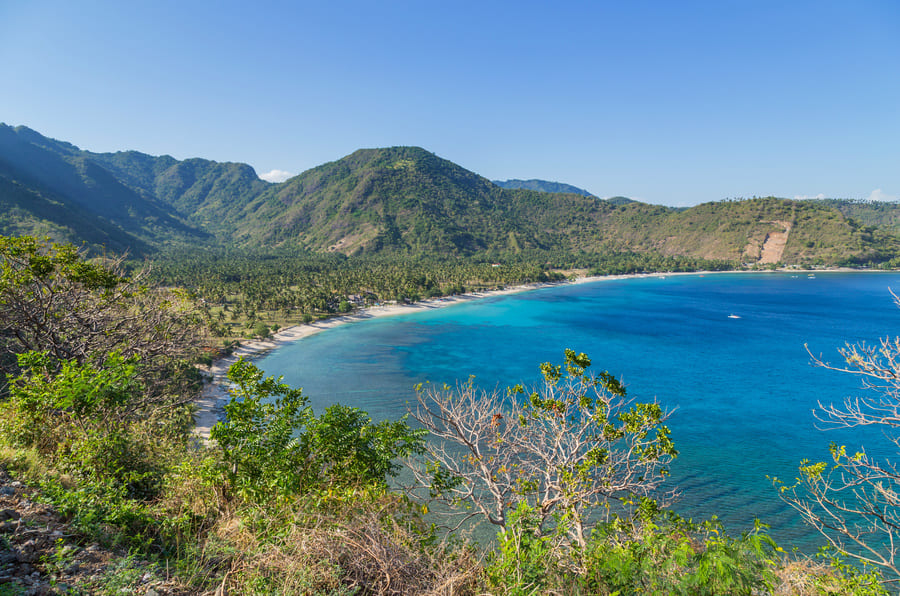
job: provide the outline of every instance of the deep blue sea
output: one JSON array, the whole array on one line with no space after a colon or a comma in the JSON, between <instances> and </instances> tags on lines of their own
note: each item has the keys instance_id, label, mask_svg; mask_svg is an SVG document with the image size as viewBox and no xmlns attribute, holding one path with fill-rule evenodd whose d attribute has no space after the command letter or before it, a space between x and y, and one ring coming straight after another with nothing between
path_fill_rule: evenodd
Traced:
<instances>
[{"instance_id":1,"label":"deep blue sea","mask_svg":"<svg viewBox=\"0 0 900 596\"><path fill-rule=\"evenodd\" d=\"M805 346L835 364L842 361L836 350L847 342L873 341L900 333L900 313L888 289L900 290L900 273L823 272L810 279L805 273L716 274L636 278L551 287L509 296L492 297L434 310L352 323L304 339L263 356L257 363L269 374L282 375L290 385L302 387L316 410L335 402L361 407L376 419L400 417L414 398L413 385L422 381L453 384L472 375L485 388L537 382L539 362L560 362L565 347L590 355L595 371L607 370L625 382L631 397L656 400L673 412L668 424L680 454L673 465L671 483L682 491L675 510L698 521L715 514L735 533L751 529L755 518L772 525L772 533L782 546L814 552L821 541L779 500L768 476L793 479L800 459L826 460L831 440L855 448L862 443L870 453L884 450L884 438L876 431L820 431L811 412L819 400L830 404L861 393L857 377L812 366Z\"/></svg>"}]
</instances>

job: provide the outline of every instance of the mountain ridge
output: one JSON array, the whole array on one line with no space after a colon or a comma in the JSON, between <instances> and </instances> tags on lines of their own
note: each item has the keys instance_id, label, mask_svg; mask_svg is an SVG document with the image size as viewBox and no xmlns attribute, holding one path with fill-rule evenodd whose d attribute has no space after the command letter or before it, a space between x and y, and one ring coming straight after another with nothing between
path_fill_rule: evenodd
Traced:
<instances>
[{"instance_id":1,"label":"mountain ridge","mask_svg":"<svg viewBox=\"0 0 900 596\"><path fill-rule=\"evenodd\" d=\"M50 139L26 127L12 127L0 124L0 202L6 214L0 217L0 233L36 231L67 240L83 241L96 250L128 250L138 255L171 248L226 247L271 250L283 247L351 255L389 252L416 255L500 257L526 251L559 251L566 253L648 252L752 263L759 263L767 239L776 235L784 242L782 261L795 264L843 264L881 262L900 256L900 240L890 211L867 210L848 202L800 201L770 197L707 203L684 209L653 205L618 196L608 200L580 194L502 187L419 146L362 149L310 169L282 183L266 183L249 164L149 155L135 151L92 153L67 142ZM889 222L883 226L857 221L852 213L866 214L870 222Z\"/></svg>"},{"instance_id":2,"label":"mountain ridge","mask_svg":"<svg viewBox=\"0 0 900 596\"><path fill-rule=\"evenodd\" d=\"M509 179L504 181L494 180L492 182L499 187L509 189L521 189L552 193L577 194L588 197L597 197L591 192L569 184L538 179L520 180L522 179Z\"/></svg>"}]
</instances>

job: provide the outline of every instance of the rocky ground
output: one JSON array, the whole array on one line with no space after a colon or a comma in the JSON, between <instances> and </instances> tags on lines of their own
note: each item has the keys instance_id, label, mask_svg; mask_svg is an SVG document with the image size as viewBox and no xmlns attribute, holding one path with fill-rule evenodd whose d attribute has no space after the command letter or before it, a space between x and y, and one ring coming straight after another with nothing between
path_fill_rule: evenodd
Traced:
<instances>
[{"instance_id":1,"label":"rocky ground","mask_svg":"<svg viewBox=\"0 0 900 596\"><path fill-rule=\"evenodd\" d=\"M36 491L11 478L5 470L0 467L0 596L73 594L108 595L134 594L142 596L178 596L189 594L174 581L166 578L165 570L147 562L84 540L70 529L65 520L48 505L38 502Z\"/></svg>"}]
</instances>

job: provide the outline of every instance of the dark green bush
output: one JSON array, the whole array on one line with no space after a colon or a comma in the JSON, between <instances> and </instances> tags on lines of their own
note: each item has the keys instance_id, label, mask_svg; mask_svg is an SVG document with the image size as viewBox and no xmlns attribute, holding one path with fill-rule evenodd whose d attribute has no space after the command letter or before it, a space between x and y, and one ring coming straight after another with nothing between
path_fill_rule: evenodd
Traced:
<instances>
[{"instance_id":1,"label":"dark green bush","mask_svg":"<svg viewBox=\"0 0 900 596\"><path fill-rule=\"evenodd\" d=\"M263 378L263 371L242 359L229 368L228 377L235 385L232 400L225 406L226 418L212 429L211 436L222 450L224 467L230 484L242 498L257 502L336 487L343 488L373 483L382 484L397 471L396 458L421 451L425 432L411 429L404 420L374 424L365 412L355 408L337 405L329 407L319 418L314 415L300 389L293 389L274 377Z\"/></svg>"}]
</instances>

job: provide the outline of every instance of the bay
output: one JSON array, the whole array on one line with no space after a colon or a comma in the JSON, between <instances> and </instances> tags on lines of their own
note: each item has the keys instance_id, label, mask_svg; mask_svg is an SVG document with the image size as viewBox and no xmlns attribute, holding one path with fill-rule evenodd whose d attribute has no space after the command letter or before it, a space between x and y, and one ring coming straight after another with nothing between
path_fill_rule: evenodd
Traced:
<instances>
[{"instance_id":1,"label":"bay","mask_svg":"<svg viewBox=\"0 0 900 596\"><path fill-rule=\"evenodd\" d=\"M256 363L269 374L282 375L290 385L302 387L316 411L337 402L362 408L376 419L400 417L415 399L413 386L420 382L455 384L472 376L485 389L539 381L539 362L560 362L565 347L590 355L595 371L607 370L625 383L630 395L640 400L656 399L673 413L668 424L680 454L673 465L670 485L682 491L674 510L697 521L717 514L731 532L750 530L756 518L770 525L778 543L812 554L822 542L779 498L768 476L793 480L800 459L827 460L830 441L889 456L880 431L819 431L812 413L818 402L838 403L848 396L862 394L857 377L812 366L807 349L838 365L842 361L836 350L847 342L875 342L882 336L896 336L900 315L888 288L900 289L900 274L893 272L819 272L812 278L803 273L775 273L656 276L565 285L457 304L447 308L352 323L303 339L263 356Z\"/></svg>"}]
</instances>

